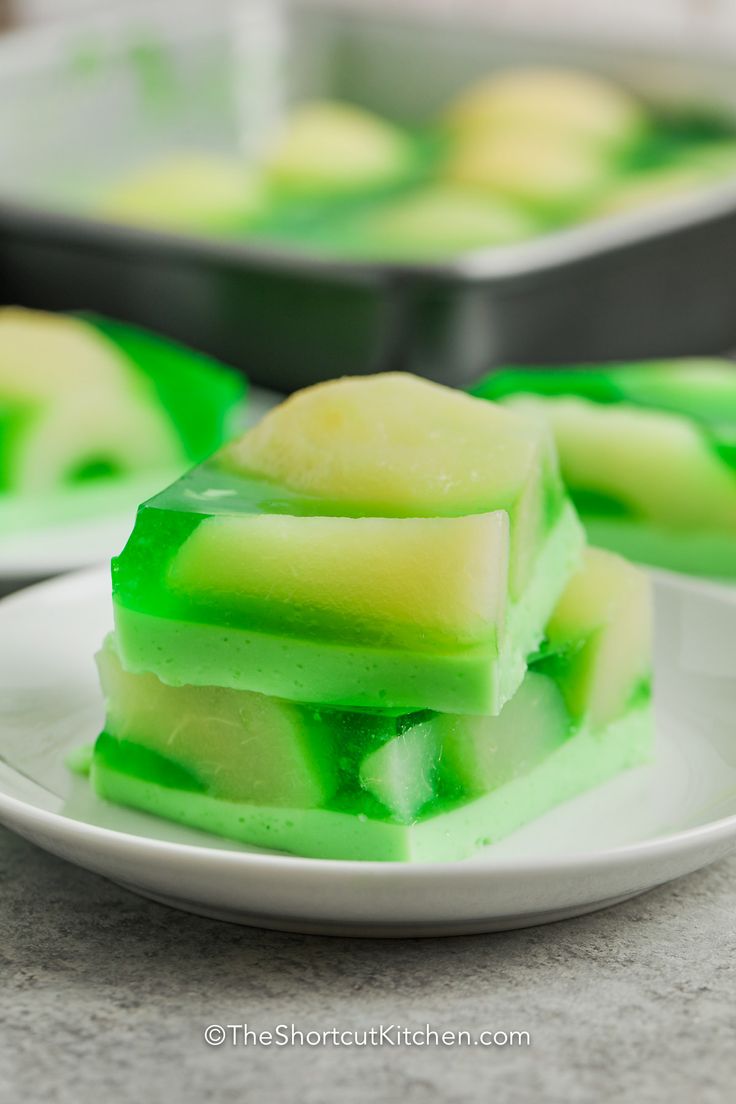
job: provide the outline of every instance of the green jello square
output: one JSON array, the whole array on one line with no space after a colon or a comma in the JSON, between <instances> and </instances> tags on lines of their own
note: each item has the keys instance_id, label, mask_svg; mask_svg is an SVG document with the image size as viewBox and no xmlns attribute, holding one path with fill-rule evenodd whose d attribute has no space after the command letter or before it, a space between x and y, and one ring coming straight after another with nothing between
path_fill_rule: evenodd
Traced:
<instances>
[{"instance_id":1,"label":"green jello square","mask_svg":"<svg viewBox=\"0 0 736 1104\"><path fill-rule=\"evenodd\" d=\"M134 327L96 317L73 316L7 307L0 309L0 531L111 512L120 500L128 512L130 504L184 471L190 463L204 458L233 434L246 389L245 381L230 369L205 356Z\"/></svg>"},{"instance_id":2,"label":"green jello square","mask_svg":"<svg viewBox=\"0 0 736 1104\"><path fill-rule=\"evenodd\" d=\"M564 493L546 430L500 409L409 376L388 375L321 385L294 396L238 441L140 508L133 535L113 566L117 638L127 670L153 673L172 685L214 685L348 708L496 714L522 681L527 655L539 645L547 618L580 557L582 538L576 515Z\"/></svg>"},{"instance_id":3,"label":"green jello square","mask_svg":"<svg viewBox=\"0 0 736 1104\"><path fill-rule=\"evenodd\" d=\"M555 437L563 478L586 526L590 540L643 563L715 577L736 576L736 366L730 361L704 358L578 366L572 369L505 369L484 378L473 388L473 393L547 422Z\"/></svg>"}]
</instances>

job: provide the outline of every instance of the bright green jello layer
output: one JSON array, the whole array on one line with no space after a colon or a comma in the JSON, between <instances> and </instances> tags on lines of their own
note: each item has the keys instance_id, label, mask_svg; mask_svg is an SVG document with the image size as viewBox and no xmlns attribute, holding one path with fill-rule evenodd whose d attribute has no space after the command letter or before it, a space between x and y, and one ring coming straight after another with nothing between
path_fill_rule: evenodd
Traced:
<instances>
[{"instance_id":1,"label":"bright green jello layer","mask_svg":"<svg viewBox=\"0 0 736 1104\"><path fill-rule=\"evenodd\" d=\"M0 395L0 496L4 496L11 489L13 481L12 474L12 461L17 442L27 430L32 417L32 411L27 404L15 403L4 399Z\"/></svg>"},{"instance_id":2,"label":"bright green jello layer","mask_svg":"<svg viewBox=\"0 0 736 1104\"><path fill-rule=\"evenodd\" d=\"M138 327L134 327L97 315L90 314L81 316L89 325L115 345L137 371L149 381L162 405L174 423L187 458L196 463L208 456L236 431L235 415L247 392L247 383L244 377L210 357Z\"/></svg>"},{"instance_id":3,"label":"bright green jello layer","mask_svg":"<svg viewBox=\"0 0 736 1104\"><path fill-rule=\"evenodd\" d=\"M584 523L590 542L615 552L638 563L673 571L723 580L736 579L736 541L731 534L707 531L688 533L676 532L633 519L584 515Z\"/></svg>"},{"instance_id":4,"label":"bright green jello layer","mask_svg":"<svg viewBox=\"0 0 736 1104\"><path fill-rule=\"evenodd\" d=\"M518 368L500 369L477 382L470 392L496 402L517 394L530 394L542 397L577 396L602 405L625 404L682 415L699 424L712 447L736 468L736 366L733 362L716 358L684 359L610 363L603 365L580 364L572 368Z\"/></svg>"}]
</instances>

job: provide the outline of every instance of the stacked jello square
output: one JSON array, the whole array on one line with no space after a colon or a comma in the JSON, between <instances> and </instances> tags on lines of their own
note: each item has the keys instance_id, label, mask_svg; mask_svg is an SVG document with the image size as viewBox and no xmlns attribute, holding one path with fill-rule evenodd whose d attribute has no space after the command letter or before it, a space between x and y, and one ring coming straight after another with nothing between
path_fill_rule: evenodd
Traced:
<instances>
[{"instance_id":1,"label":"stacked jello square","mask_svg":"<svg viewBox=\"0 0 736 1104\"><path fill-rule=\"evenodd\" d=\"M465 856L581 790L646 757L649 749L649 607L647 581L637 570L611 554L585 550L581 526L560 480L554 447L545 423L485 401L405 375L393 374L319 384L288 399L254 428L141 508L129 543L113 565L115 629L98 658L108 717L95 748L91 779L101 796L250 844L326 858L445 860Z\"/></svg>"},{"instance_id":2,"label":"stacked jello square","mask_svg":"<svg viewBox=\"0 0 736 1104\"><path fill-rule=\"evenodd\" d=\"M499 370L477 382L473 390L478 396L509 404L518 412L546 420L555 437L562 474L592 541L644 564L721 579L736 579L736 367L732 361L714 358L680 359L561 368L532 368Z\"/></svg>"}]
</instances>

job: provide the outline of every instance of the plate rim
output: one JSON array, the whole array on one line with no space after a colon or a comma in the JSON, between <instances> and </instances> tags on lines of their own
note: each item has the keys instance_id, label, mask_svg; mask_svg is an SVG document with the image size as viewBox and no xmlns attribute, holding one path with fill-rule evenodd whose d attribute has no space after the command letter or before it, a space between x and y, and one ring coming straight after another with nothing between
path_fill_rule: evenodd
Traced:
<instances>
[{"instance_id":1,"label":"plate rim","mask_svg":"<svg viewBox=\"0 0 736 1104\"><path fill-rule=\"evenodd\" d=\"M587 871L599 873L603 869L616 869L640 860L652 860L695 850L700 846L719 843L732 837L736 847L736 814L674 833L612 848L542 858L508 857L480 863L464 860L436 863L432 862L353 860L313 858L278 852L237 850L163 840L96 825L44 809L9 795L0 788L0 819L11 831L16 817L31 828L52 829L62 827L61 836L78 837L79 841L154 853L159 857L195 863L210 861L230 867L268 867L276 864L287 873L329 872L338 878L359 875L367 880L380 874L393 881L405 878L431 880L438 875L455 879L516 875L530 878ZM5 819L5 812L10 813L11 821Z\"/></svg>"}]
</instances>

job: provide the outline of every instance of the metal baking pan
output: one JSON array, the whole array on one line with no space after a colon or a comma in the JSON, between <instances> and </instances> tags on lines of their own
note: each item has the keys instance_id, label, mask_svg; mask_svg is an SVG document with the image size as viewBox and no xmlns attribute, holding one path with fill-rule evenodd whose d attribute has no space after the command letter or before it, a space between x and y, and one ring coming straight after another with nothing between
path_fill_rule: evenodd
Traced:
<instances>
[{"instance_id":1,"label":"metal baking pan","mask_svg":"<svg viewBox=\"0 0 736 1104\"><path fill-rule=\"evenodd\" d=\"M736 117L736 60L711 48L686 57L669 48L640 45L624 49L542 33L523 37L479 17L459 19L448 9L406 15L320 3L210 3L189 9L151 3L60 30L19 32L0 42L0 296L3 301L55 309L92 309L156 329L240 366L257 382L283 391L336 375L402 368L460 386L500 362L552 363L715 352L736 345L736 181L648 210L557 232L524 244L463 254L451 263L408 264L335 261L284 248L118 227L65 211L63 190L73 191L186 143L232 152L258 140L280 103L316 96L342 97L408 122L426 117L463 86L498 65L540 63L579 65L607 73L658 106L715 107ZM187 92L166 97L167 83Z\"/></svg>"}]
</instances>

